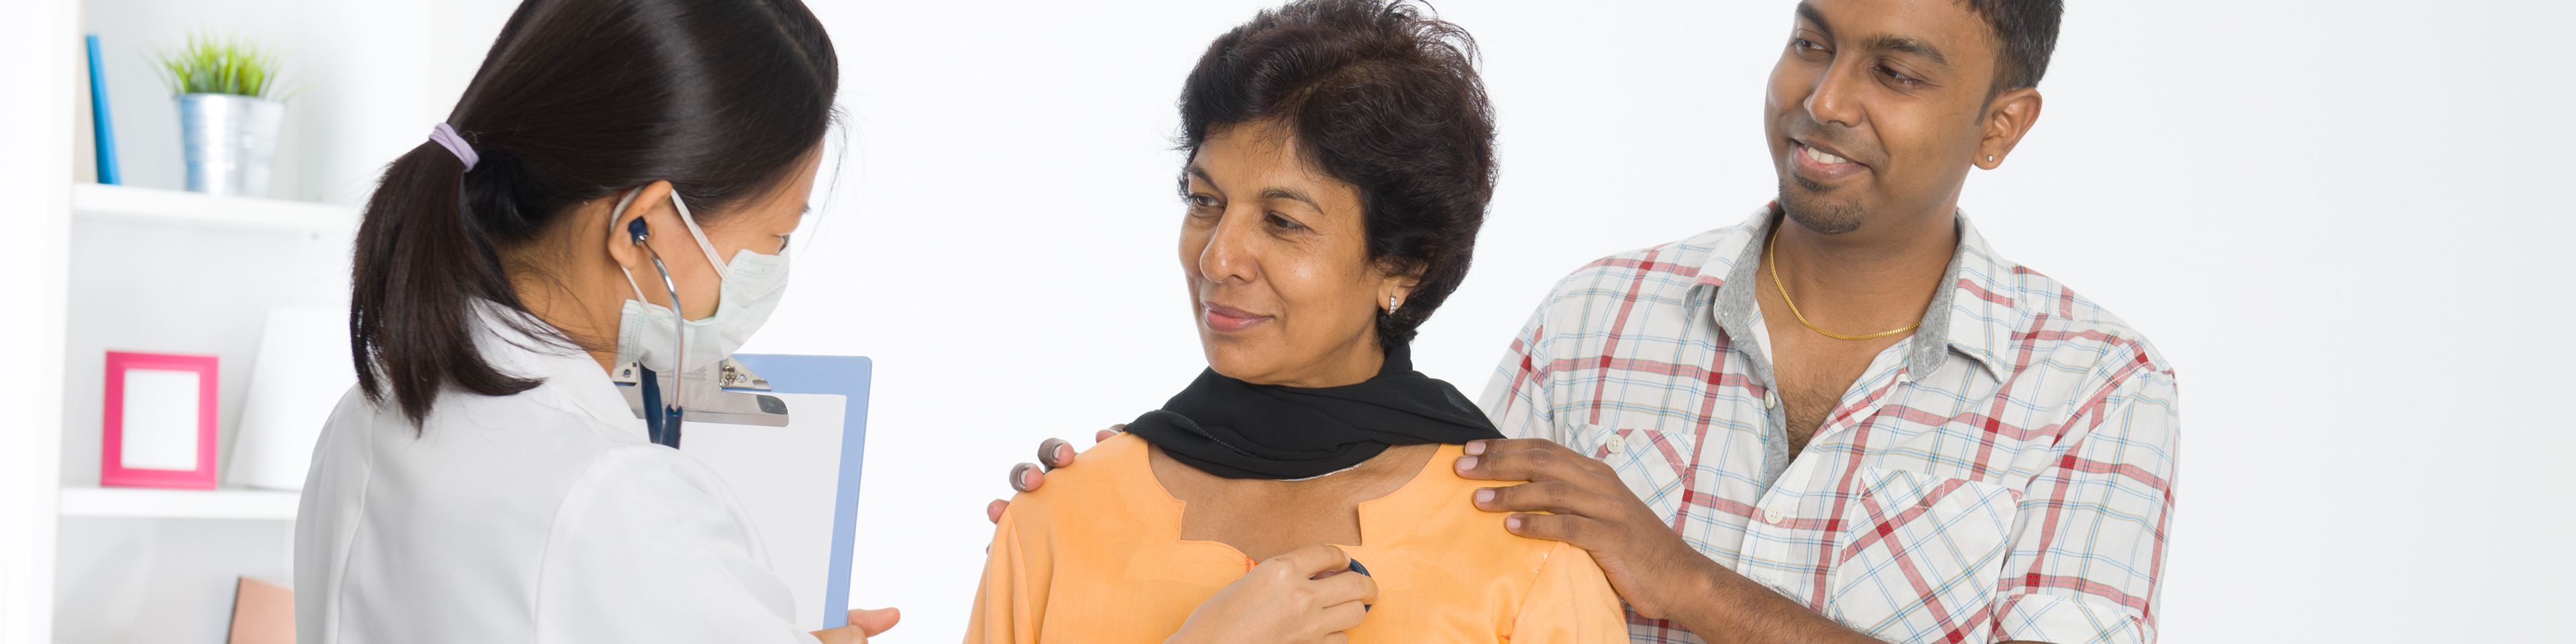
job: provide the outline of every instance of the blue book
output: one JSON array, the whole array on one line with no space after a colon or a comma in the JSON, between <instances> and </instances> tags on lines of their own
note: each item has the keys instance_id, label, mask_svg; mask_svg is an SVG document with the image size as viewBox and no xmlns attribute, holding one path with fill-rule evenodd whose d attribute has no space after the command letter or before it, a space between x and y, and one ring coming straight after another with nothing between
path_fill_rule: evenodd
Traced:
<instances>
[{"instance_id":1,"label":"blue book","mask_svg":"<svg viewBox=\"0 0 2576 644\"><path fill-rule=\"evenodd\" d=\"M91 93L96 154L97 182L101 184L121 184L112 128L100 40L96 34L88 34L86 38L86 43Z\"/></svg>"}]
</instances>

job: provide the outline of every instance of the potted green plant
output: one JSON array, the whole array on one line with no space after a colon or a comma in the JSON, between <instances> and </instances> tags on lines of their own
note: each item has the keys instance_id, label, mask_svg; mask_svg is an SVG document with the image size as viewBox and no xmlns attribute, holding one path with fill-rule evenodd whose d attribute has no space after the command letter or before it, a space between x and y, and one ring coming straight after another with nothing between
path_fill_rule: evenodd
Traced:
<instances>
[{"instance_id":1,"label":"potted green plant","mask_svg":"<svg viewBox=\"0 0 2576 644\"><path fill-rule=\"evenodd\" d=\"M203 32L188 37L183 47L159 53L160 70L179 105L188 190L215 195L266 197L272 184L274 160L285 107L278 94L278 56L245 37L220 38Z\"/></svg>"}]
</instances>

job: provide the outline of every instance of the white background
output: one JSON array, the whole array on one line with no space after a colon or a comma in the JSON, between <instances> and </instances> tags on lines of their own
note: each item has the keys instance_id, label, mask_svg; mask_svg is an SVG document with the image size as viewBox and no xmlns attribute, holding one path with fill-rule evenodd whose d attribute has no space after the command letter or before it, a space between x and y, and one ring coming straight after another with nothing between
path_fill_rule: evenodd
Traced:
<instances>
[{"instance_id":1,"label":"white background","mask_svg":"<svg viewBox=\"0 0 2576 644\"><path fill-rule=\"evenodd\" d=\"M2564 467L2576 451L2569 414L2569 249L2567 77L2560 43L2576 9L2564 2L2090 2L2071 3L2037 129L2001 170L1973 174L1962 204L2001 253L2070 284L2144 330L2178 368L2187 427L2161 619L2164 641L2409 641L2546 635L2576 598L2576 526ZM906 609L889 642L953 642L961 632L989 529L980 507L1006 491L1002 474L1046 436L1076 438L1155 406L1201 368L1177 261L1173 99L1204 43L1270 2L919 2L814 0L843 57L847 144L815 225L799 238L795 293L748 352L863 354L877 360L856 604ZM1476 394L1507 341L1553 280L1592 258L1738 222L1774 192L1758 116L1764 81L1791 19L1791 2L1451 2L1442 13L1478 36L1500 122L1503 177L1472 275L1417 341L1418 366ZM353 201L352 179L411 145L450 106L512 2L437 0L430 11L386 10L382 24L417 24L435 58L391 79L362 73L365 62L314 62L321 78L368 78L409 109L358 112L305 130L353 137L311 150L295 198Z\"/></svg>"}]
</instances>

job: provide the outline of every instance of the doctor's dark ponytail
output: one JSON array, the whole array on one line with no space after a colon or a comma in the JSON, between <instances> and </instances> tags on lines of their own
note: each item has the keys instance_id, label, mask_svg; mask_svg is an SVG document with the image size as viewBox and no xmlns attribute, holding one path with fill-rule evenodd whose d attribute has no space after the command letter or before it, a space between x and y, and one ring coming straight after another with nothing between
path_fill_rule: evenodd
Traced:
<instances>
[{"instance_id":1,"label":"doctor's dark ponytail","mask_svg":"<svg viewBox=\"0 0 2576 644\"><path fill-rule=\"evenodd\" d=\"M481 395L508 395L534 387L538 381L498 370L477 351L480 306L526 311L513 290L513 274L536 268L509 266L508 250L531 241L576 206L656 181L669 180L702 220L719 219L734 206L760 197L792 176L797 163L817 147L830 124L839 71L833 47L818 21L799 0L526 0L516 9L447 121L478 158L470 171L459 155L428 139L392 162L366 205L355 248L350 321L351 347L362 390L374 402L392 401L411 421L423 421L439 394L451 387ZM530 329L555 340L571 341L549 331Z\"/></svg>"}]
</instances>

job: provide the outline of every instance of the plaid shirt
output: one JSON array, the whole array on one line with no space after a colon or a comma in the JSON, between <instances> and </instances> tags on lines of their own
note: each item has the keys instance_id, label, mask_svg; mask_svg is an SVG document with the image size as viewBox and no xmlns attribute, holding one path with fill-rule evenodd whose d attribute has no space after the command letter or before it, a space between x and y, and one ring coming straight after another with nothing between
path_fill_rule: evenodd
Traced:
<instances>
[{"instance_id":1,"label":"plaid shirt","mask_svg":"<svg viewBox=\"0 0 2576 644\"><path fill-rule=\"evenodd\" d=\"M1703 554L1847 626L1895 642L2154 642L2159 573L2170 523L2179 425L2173 372L2160 354L2121 320L2047 277L1997 257L1963 215L1958 219L1959 249L1916 334L1881 352L1839 401L1803 452L1791 453L1767 350L1769 339L1756 299L1758 257L1774 213L1767 208L1746 222L1673 243L1600 259L1564 279L1517 337L1484 395L1484 406L1506 434L1549 439L1609 462L1632 489ZM1636 642L1698 642L1678 625L1630 615Z\"/></svg>"}]
</instances>

